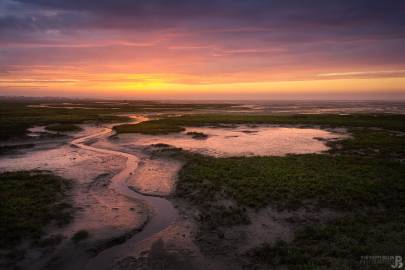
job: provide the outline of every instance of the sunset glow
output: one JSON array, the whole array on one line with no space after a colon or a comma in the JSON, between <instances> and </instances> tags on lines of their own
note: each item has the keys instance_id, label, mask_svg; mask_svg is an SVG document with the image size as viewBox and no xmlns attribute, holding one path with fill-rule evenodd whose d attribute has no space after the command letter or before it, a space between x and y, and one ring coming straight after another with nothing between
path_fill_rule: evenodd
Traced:
<instances>
[{"instance_id":1,"label":"sunset glow","mask_svg":"<svg viewBox=\"0 0 405 270\"><path fill-rule=\"evenodd\" d=\"M329 97L334 98L405 98L405 5L403 1L311 1L307 2L293 1L288 3L283 1L119 1L102 1L96 4L91 1L47 1L3 0L0 5L0 95L42 95L162 98L290 98L298 94L299 98Z\"/></svg>"}]
</instances>

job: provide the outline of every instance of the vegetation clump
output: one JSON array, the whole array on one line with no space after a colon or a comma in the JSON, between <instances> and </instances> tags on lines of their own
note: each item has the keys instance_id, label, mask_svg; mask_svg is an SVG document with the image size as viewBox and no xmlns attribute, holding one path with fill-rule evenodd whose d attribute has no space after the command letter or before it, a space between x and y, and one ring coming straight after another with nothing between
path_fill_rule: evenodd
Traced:
<instances>
[{"instance_id":1,"label":"vegetation clump","mask_svg":"<svg viewBox=\"0 0 405 270\"><path fill-rule=\"evenodd\" d=\"M0 248L11 248L17 245L24 239L38 240L43 234L46 226L52 224L61 226L70 222L72 218L72 207L69 201L67 193L71 186L69 181L45 171L19 171L17 172L5 172L0 174L0 236Z\"/></svg>"},{"instance_id":2,"label":"vegetation clump","mask_svg":"<svg viewBox=\"0 0 405 270\"><path fill-rule=\"evenodd\" d=\"M200 132L187 132L186 135L188 135L192 137L194 139L198 139L203 140L208 138L208 135L204 133Z\"/></svg>"},{"instance_id":3,"label":"vegetation clump","mask_svg":"<svg viewBox=\"0 0 405 270\"><path fill-rule=\"evenodd\" d=\"M167 124L160 122L156 122L159 120L153 120L149 121L143 122L136 124L126 124L115 126L114 129L118 134L123 133L139 133L153 135L176 133L183 131L185 131L183 127Z\"/></svg>"},{"instance_id":4,"label":"vegetation clump","mask_svg":"<svg viewBox=\"0 0 405 270\"><path fill-rule=\"evenodd\" d=\"M162 143L159 143L155 144L151 144L152 147L163 148L167 148L172 147L168 144Z\"/></svg>"}]
</instances>

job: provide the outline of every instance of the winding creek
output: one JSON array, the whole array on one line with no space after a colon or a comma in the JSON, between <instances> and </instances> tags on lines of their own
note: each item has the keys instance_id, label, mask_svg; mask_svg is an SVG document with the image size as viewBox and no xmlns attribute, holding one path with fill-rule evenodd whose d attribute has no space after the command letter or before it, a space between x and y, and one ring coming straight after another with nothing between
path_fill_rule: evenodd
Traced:
<instances>
[{"instance_id":1,"label":"winding creek","mask_svg":"<svg viewBox=\"0 0 405 270\"><path fill-rule=\"evenodd\" d=\"M109 248L101 252L87 263L85 269L108 269L111 263L116 257L125 255L127 253L139 242L146 239L170 226L175 221L178 216L178 214L172 203L165 198L142 194L136 192L128 187L127 181L138 167L139 162L139 158L131 154L117 151L93 147L86 144L88 142L93 139L107 137L113 134L112 128L105 128L97 133L73 140L70 144L82 149L126 158L126 163L124 169L116 175L112 177L109 187L113 189L120 194L126 196L126 197L144 201L153 213L149 220L141 231L135 234L123 244ZM145 120L143 120L136 122L139 123Z\"/></svg>"}]
</instances>

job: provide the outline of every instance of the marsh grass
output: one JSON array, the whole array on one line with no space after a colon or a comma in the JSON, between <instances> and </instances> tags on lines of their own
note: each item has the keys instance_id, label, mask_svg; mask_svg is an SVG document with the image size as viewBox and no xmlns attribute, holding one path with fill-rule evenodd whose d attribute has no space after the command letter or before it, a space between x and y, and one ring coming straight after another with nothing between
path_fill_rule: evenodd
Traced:
<instances>
[{"instance_id":1,"label":"marsh grass","mask_svg":"<svg viewBox=\"0 0 405 270\"><path fill-rule=\"evenodd\" d=\"M216 158L195 155L187 156L188 161L179 174L176 195L187 200L199 210L200 235L224 227L250 223L246 209L260 209L270 205L279 209L293 210L309 206L313 210L325 208L332 209L345 214L330 221L317 223L300 224L291 243L281 242L274 244L267 243L251 250L246 255L251 268L265 265L278 267L284 265L291 269L361 269L360 257L368 255L388 255L403 254L405 238L405 166L395 160L364 156L353 156L346 152L342 155L304 155L277 157ZM225 207L219 203L224 200L230 200L236 203L231 207ZM366 269L381 269L376 266L372 266Z\"/></svg>"},{"instance_id":2,"label":"marsh grass","mask_svg":"<svg viewBox=\"0 0 405 270\"><path fill-rule=\"evenodd\" d=\"M395 208L395 211L375 209L364 212L357 212L335 220L322 224L315 224L304 226L298 229L295 235L295 239L290 243L279 241L272 245L266 243L249 251L247 255L256 266L262 264L276 266L284 265L291 269L388 269L390 265L365 265L361 263L361 256L380 255L402 255L404 250L405 232L405 217L403 208Z\"/></svg>"},{"instance_id":3,"label":"marsh grass","mask_svg":"<svg viewBox=\"0 0 405 270\"><path fill-rule=\"evenodd\" d=\"M319 115L245 115L223 114L201 114L199 115L187 115L175 117L167 117L142 123L132 127L125 125L123 129L118 128L117 132L122 133L166 134L184 131L184 127L201 126L220 126L226 124L258 124L307 125L311 126L318 125L326 127L367 127L365 128L376 127L398 131L405 131L405 115L377 114L364 114L342 115L329 114Z\"/></svg>"},{"instance_id":4,"label":"marsh grass","mask_svg":"<svg viewBox=\"0 0 405 270\"><path fill-rule=\"evenodd\" d=\"M29 104L25 103L1 103L0 110L0 141L17 137L21 137L25 135L28 128L40 125L56 125L56 129L62 129L71 125L80 124L90 122L94 123L117 122L126 122L130 120L128 117L117 116L112 114L111 110L107 109L87 110L89 109L74 109L36 108L28 107Z\"/></svg>"},{"instance_id":5,"label":"marsh grass","mask_svg":"<svg viewBox=\"0 0 405 270\"><path fill-rule=\"evenodd\" d=\"M371 158L381 158L383 159L392 158L396 159L405 157L405 133L401 132L396 132L382 129L360 128L351 128L348 130L351 135L351 137L341 141L336 141L328 142L328 145L332 147L331 153L334 153L342 155L346 155L359 156Z\"/></svg>"},{"instance_id":6,"label":"marsh grass","mask_svg":"<svg viewBox=\"0 0 405 270\"><path fill-rule=\"evenodd\" d=\"M204 133L200 132L187 132L186 135L188 135L192 137L194 139L196 139L203 140L208 138L208 135Z\"/></svg>"},{"instance_id":7,"label":"marsh grass","mask_svg":"<svg viewBox=\"0 0 405 270\"><path fill-rule=\"evenodd\" d=\"M381 269L381 265L367 266L360 264L360 257L370 255L402 255L405 239L405 167L403 163L405 156L404 116L367 115L345 116L317 116L294 117L288 116L255 116L241 119L237 116L224 119L216 116L192 117L168 120L181 126L229 124L234 122L250 124L270 121L277 124L318 125L325 127L344 127L352 136L341 141L329 141L330 151L326 154L291 155L283 157L251 157L217 158L185 153L186 164L180 172L176 192L176 196L187 200L200 211L200 230L212 230L221 227L248 223L249 219L245 209L260 209L269 206L282 210L291 210L309 207L313 210L327 208L344 214L329 221L315 223L299 224L292 242L266 243L251 250L245 254L248 260L247 267L254 269L285 267L291 269ZM228 200L235 202L232 208L222 206L219 202Z\"/></svg>"},{"instance_id":8,"label":"marsh grass","mask_svg":"<svg viewBox=\"0 0 405 270\"><path fill-rule=\"evenodd\" d=\"M180 172L177 192L181 196L186 196L198 203L214 198L213 194L218 193L234 200L240 205L253 208L262 208L269 204L282 208L297 208L303 206L304 201L311 201L319 207L326 207L346 209L383 205L387 207L395 203L404 203L405 199L400 199L405 186L405 181L401 181L405 173L405 168L401 164L383 160L371 160L363 158L342 156L312 155L307 155L279 157L212 158L194 155Z\"/></svg>"},{"instance_id":9,"label":"marsh grass","mask_svg":"<svg viewBox=\"0 0 405 270\"><path fill-rule=\"evenodd\" d=\"M151 121L142 122L137 124L126 124L115 126L114 129L117 133L139 133L152 135L163 134L176 133L184 131L185 129L181 127L163 123L157 122L155 120L151 120Z\"/></svg>"},{"instance_id":10,"label":"marsh grass","mask_svg":"<svg viewBox=\"0 0 405 270\"><path fill-rule=\"evenodd\" d=\"M46 226L53 224L62 226L70 222L71 218L72 207L69 201L67 193L71 186L70 182L62 178L43 171L20 171L16 172L5 172L0 174L0 236L0 248L11 248L17 245L23 240L38 240L43 234Z\"/></svg>"},{"instance_id":11,"label":"marsh grass","mask_svg":"<svg viewBox=\"0 0 405 270\"><path fill-rule=\"evenodd\" d=\"M130 122L130 118L123 116L119 116L120 114L137 113L157 112L205 110L212 110L225 109L230 107L234 104L189 104L185 103L175 104L167 104L159 102L145 101L122 101L104 102L96 100L41 99L12 99L8 100L0 99L0 141L23 136L28 128L38 125L71 124L81 124L89 122L96 123L117 123ZM53 108L45 107L30 107L30 105L39 105L45 103ZM63 107L69 107L74 109L65 108ZM157 130L157 127L151 129ZM164 129L160 129L160 133Z\"/></svg>"}]
</instances>

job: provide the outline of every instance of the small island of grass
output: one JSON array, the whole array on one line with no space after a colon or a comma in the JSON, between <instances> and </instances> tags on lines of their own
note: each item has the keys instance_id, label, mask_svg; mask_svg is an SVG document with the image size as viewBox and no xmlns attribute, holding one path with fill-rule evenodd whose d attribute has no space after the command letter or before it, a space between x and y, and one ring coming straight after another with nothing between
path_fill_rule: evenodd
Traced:
<instances>
[{"instance_id":1,"label":"small island of grass","mask_svg":"<svg viewBox=\"0 0 405 270\"><path fill-rule=\"evenodd\" d=\"M153 120L151 121L143 122L136 124L126 124L115 126L114 129L118 134L123 133L138 133L152 135L168 134L173 133L177 133L185 130L184 129L184 128L179 126L168 124L163 123L159 121Z\"/></svg>"},{"instance_id":2,"label":"small island of grass","mask_svg":"<svg viewBox=\"0 0 405 270\"><path fill-rule=\"evenodd\" d=\"M201 139L199 140L207 139L208 137L208 135L201 132L187 132L186 135L188 135L192 137L194 139Z\"/></svg>"}]
</instances>

